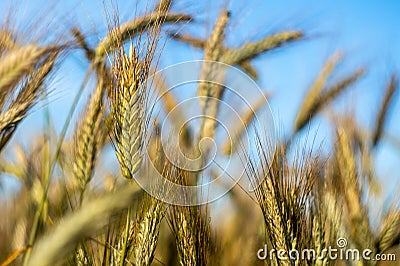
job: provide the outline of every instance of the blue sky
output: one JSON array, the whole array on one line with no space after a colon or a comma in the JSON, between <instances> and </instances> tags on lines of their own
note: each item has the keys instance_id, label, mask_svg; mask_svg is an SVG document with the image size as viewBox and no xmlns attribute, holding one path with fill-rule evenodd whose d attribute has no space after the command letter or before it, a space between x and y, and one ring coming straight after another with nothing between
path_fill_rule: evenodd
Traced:
<instances>
[{"instance_id":1,"label":"blue sky","mask_svg":"<svg viewBox=\"0 0 400 266\"><path fill-rule=\"evenodd\" d=\"M183 26L181 31L201 37L208 36L218 11L224 6L232 11L232 18L227 34L226 45L236 47L248 40L257 40L269 33L283 30L300 29L306 31L307 40L259 57L254 62L258 69L261 78L258 82L261 88L272 91L274 95L270 102L274 115L289 133L297 111L305 93L327 58L340 48L345 54L343 66L337 73L337 78L358 66L365 66L368 70L368 75L336 102L335 107L342 112L355 112L358 120L365 128L370 128L379 105L383 90L391 72L400 70L400 2L395 0L387 1L277 1L237 1L186 1L178 0L173 10L183 12L188 12L199 17L192 25ZM104 36L107 26L103 2L90 0L58 1L21 0L14 12L19 17L17 26L25 25L43 35L43 30L37 29L34 23L50 23L58 33L68 34L68 28L77 25L89 34L91 43L95 43ZM54 85L56 92L50 98L50 108L56 128L60 129L70 105L88 66L79 53L74 53L65 61ZM400 160L400 151L395 149L389 144L383 143L375 156L379 174L385 182L384 187L392 192L399 189L400 174L396 170ZM165 47L165 55L161 56L160 67L193 59L201 59L201 53L197 50L170 40ZM34 133L27 135L25 130L40 132L43 113L43 108L36 111L26 120L18 131L13 141L29 142L33 137ZM399 118L400 102L398 93L387 129L391 134L400 137L400 124ZM323 114L314 121L312 132L316 132L318 141L328 140L331 132L326 125L326 119ZM134 17L136 1L117 1L119 8L122 22ZM12 1L0 1L0 15L4 15ZM147 5L147 1L142 1L138 5L141 10ZM50 35L57 34L51 31L45 33Z\"/></svg>"}]
</instances>

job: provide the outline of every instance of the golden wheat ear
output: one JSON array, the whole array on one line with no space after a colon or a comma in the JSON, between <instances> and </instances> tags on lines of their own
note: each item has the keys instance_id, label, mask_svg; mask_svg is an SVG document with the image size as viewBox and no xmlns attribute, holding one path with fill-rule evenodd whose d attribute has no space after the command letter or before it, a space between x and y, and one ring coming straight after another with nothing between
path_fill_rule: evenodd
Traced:
<instances>
[{"instance_id":1,"label":"golden wheat ear","mask_svg":"<svg viewBox=\"0 0 400 266\"><path fill-rule=\"evenodd\" d=\"M230 65L236 65L248 60L252 59L257 56L261 54L272 50L282 46L291 42L301 40L304 36L303 32L299 31L291 31L287 32L283 32L270 35L259 41L255 42L251 42L244 44L241 48L229 50L222 56L221 61Z\"/></svg>"},{"instance_id":2,"label":"golden wheat ear","mask_svg":"<svg viewBox=\"0 0 400 266\"><path fill-rule=\"evenodd\" d=\"M398 209L397 211L393 211L388 213L384 219L384 220L380 234L376 242L377 250L378 253L382 253L400 244L400 212Z\"/></svg>"},{"instance_id":3,"label":"golden wheat ear","mask_svg":"<svg viewBox=\"0 0 400 266\"><path fill-rule=\"evenodd\" d=\"M362 201L362 192L360 188L360 183L358 174L356 158L352 148L350 137L344 128L339 127L337 130L337 141L335 149L335 158L337 165L338 177L341 187L339 196L343 197L346 208L346 217L345 221L347 225L350 236L356 246L361 249L364 248L371 247L373 243L373 237L369 222L367 210Z\"/></svg>"},{"instance_id":4,"label":"golden wheat ear","mask_svg":"<svg viewBox=\"0 0 400 266\"><path fill-rule=\"evenodd\" d=\"M294 133L295 134L301 130L325 107L329 104L335 99L344 91L359 80L365 74L366 70L364 68L360 68L355 71L349 75L338 81L333 85L329 87L325 88L317 94L316 92L319 91L318 87L313 87L312 91L310 91L310 98L305 100L298 113L295 124ZM331 63L328 62L327 69Z\"/></svg>"},{"instance_id":5,"label":"golden wheat ear","mask_svg":"<svg viewBox=\"0 0 400 266\"><path fill-rule=\"evenodd\" d=\"M81 191L81 200L82 202L82 197L87 185L90 181L92 177L97 157L102 143L105 136L105 131L101 128L103 120L103 108L102 103L105 89L101 81L96 87L93 94L90 99L82 119L77 126L75 132L75 137L73 170L75 178L79 183Z\"/></svg>"},{"instance_id":6,"label":"golden wheat ear","mask_svg":"<svg viewBox=\"0 0 400 266\"><path fill-rule=\"evenodd\" d=\"M54 265L65 260L67 254L75 248L82 238L89 236L101 228L110 217L131 205L139 196L142 193L136 188L130 186L120 189L116 192L106 194L84 205L77 211L69 215L59 224L53 229L51 234L43 237L35 246L27 265Z\"/></svg>"},{"instance_id":7,"label":"golden wheat ear","mask_svg":"<svg viewBox=\"0 0 400 266\"><path fill-rule=\"evenodd\" d=\"M200 100L200 106L202 109L204 116L202 123L200 137L214 137L217 124L215 120L207 118L208 117L214 118L217 117L219 106L219 101L222 97L224 92L224 87L218 84L212 84L206 81L213 80L217 74L219 77L218 69L216 69L216 65L211 64L207 61L219 61L223 50L223 43L225 36L225 31L231 14L227 11L220 12L220 14L216 22L212 33L206 42L204 49L204 55L203 59L206 61L203 65L200 75L200 79L206 82L199 82L198 87L197 94Z\"/></svg>"},{"instance_id":8,"label":"golden wheat ear","mask_svg":"<svg viewBox=\"0 0 400 266\"><path fill-rule=\"evenodd\" d=\"M35 45L30 45L10 51L0 62L0 82L1 86L0 105L0 151L13 134L17 126L25 117L32 108L46 93L46 81L52 72L54 68L55 63L60 51L55 47L47 47L41 48ZM20 90L17 86L21 86Z\"/></svg>"},{"instance_id":9,"label":"golden wheat ear","mask_svg":"<svg viewBox=\"0 0 400 266\"><path fill-rule=\"evenodd\" d=\"M113 71L114 72L116 84L113 85L112 111L114 126L113 132L115 141L116 154L122 170L124 177L131 179L133 175L140 167L142 159L142 149L144 145L145 138L144 138L146 118L145 102L147 96L143 77L146 77L150 62L140 62L138 56L131 50L129 57L122 49L117 56Z\"/></svg>"},{"instance_id":10,"label":"golden wheat ear","mask_svg":"<svg viewBox=\"0 0 400 266\"><path fill-rule=\"evenodd\" d=\"M297 114L295 124L295 128L298 132L307 122L311 116L311 112L322 91L324 88L328 78L331 73L335 68L338 64L342 58L343 54L339 52L330 57L322 69L321 72L310 89L309 90L304 97L304 99L300 109Z\"/></svg>"},{"instance_id":11,"label":"golden wheat ear","mask_svg":"<svg viewBox=\"0 0 400 266\"><path fill-rule=\"evenodd\" d=\"M181 34L179 34L175 33L177 34L170 34L170 37L176 40L184 42L196 48L203 49L205 48L207 41L208 40L203 40L199 38L193 37L189 35ZM250 59L242 62L238 63L238 66L247 74L252 78L256 80L258 80L259 77L258 72L252 64ZM228 52L228 51L232 49L225 47L222 48L222 53L224 54Z\"/></svg>"},{"instance_id":12,"label":"golden wheat ear","mask_svg":"<svg viewBox=\"0 0 400 266\"><path fill-rule=\"evenodd\" d=\"M157 4L155 6L153 10L153 11L158 12L162 12L162 13L166 12L167 13L171 9L173 2L172 0L159 0Z\"/></svg>"},{"instance_id":13,"label":"golden wheat ear","mask_svg":"<svg viewBox=\"0 0 400 266\"><path fill-rule=\"evenodd\" d=\"M176 22L180 20L183 16L179 15L173 16L164 12L155 12L147 16L137 19L130 23L112 29L108 36L99 45L96 51L97 56L99 49L105 48L106 51L110 50L114 51L113 55L112 70L111 106L113 121L113 129L114 145L116 149L116 154L124 176L129 179L134 175L141 165L143 148L145 144L149 113L148 104L149 93L146 83L150 73L150 68L155 54L155 50L159 40L161 28L163 24L171 19ZM135 35L139 35L131 45L128 53L125 52L124 45L125 41ZM145 33L146 38L146 42L141 44L141 38Z\"/></svg>"},{"instance_id":14,"label":"golden wheat ear","mask_svg":"<svg viewBox=\"0 0 400 266\"><path fill-rule=\"evenodd\" d=\"M275 249L294 249L301 250L308 247L312 242L319 241L319 245L325 245L321 237L316 235L321 229L314 233L315 237L312 236L312 224L316 214L313 210L319 208L314 200L315 194L315 183L320 177L320 172L324 169L320 159L321 153L318 149L314 153L312 149L296 145L294 150L288 150L285 144L279 143L274 143L266 137L257 133L255 137L257 142L256 153L249 161L246 170L254 189L255 195L264 218L265 236L266 243L270 245ZM274 264L279 264L279 260L276 256L272 258L268 258L268 262ZM295 263L299 263L298 259Z\"/></svg>"},{"instance_id":15,"label":"golden wheat ear","mask_svg":"<svg viewBox=\"0 0 400 266\"><path fill-rule=\"evenodd\" d=\"M130 39L134 38L136 36L141 34L148 29L160 27L160 23L175 23L184 21L188 21L193 20L191 16L183 14L168 14L157 12L152 13L135 19L120 26L119 28L112 32L105 38L101 41L95 50L95 55L96 61L102 61L107 54L111 54L120 45L117 43L123 43Z\"/></svg>"},{"instance_id":16,"label":"golden wheat ear","mask_svg":"<svg viewBox=\"0 0 400 266\"><path fill-rule=\"evenodd\" d=\"M134 225L133 224L132 244L129 249L128 256L129 260L135 263L135 265L150 265L154 259L155 250L157 245L161 221L164 217L166 209L166 205L148 194L144 194L140 200L139 207L136 213L136 217Z\"/></svg>"},{"instance_id":17,"label":"golden wheat ear","mask_svg":"<svg viewBox=\"0 0 400 266\"><path fill-rule=\"evenodd\" d=\"M255 118L256 117L256 113L263 107L264 107L266 103L266 99L270 97L268 93L263 94L266 98L262 97L256 101L252 107L246 112L242 114L241 113L241 118L240 121L244 122L242 123L238 123L232 132L233 132L233 136L224 143L222 147L222 151L225 155L229 155L237 151L237 150L240 146L240 143L241 139L245 132L247 128L252 122Z\"/></svg>"},{"instance_id":18,"label":"golden wheat ear","mask_svg":"<svg viewBox=\"0 0 400 266\"><path fill-rule=\"evenodd\" d=\"M16 47L16 43L13 32L7 29L3 29L0 29L0 56L4 54L3 53Z\"/></svg>"}]
</instances>

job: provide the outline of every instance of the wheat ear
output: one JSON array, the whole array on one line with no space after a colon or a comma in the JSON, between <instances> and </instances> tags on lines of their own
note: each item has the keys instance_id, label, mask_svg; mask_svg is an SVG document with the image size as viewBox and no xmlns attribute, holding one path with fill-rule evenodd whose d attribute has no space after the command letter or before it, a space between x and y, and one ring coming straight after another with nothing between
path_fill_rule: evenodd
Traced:
<instances>
[{"instance_id":1,"label":"wheat ear","mask_svg":"<svg viewBox=\"0 0 400 266\"><path fill-rule=\"evenodd\" d=\"M188 35L180 34L172 34L171 37L175 39L180 41L185 42L196 48L204 49L207 41ZM251 64L250 59L242 62L238 63L238 66L251 77L256 80L259 78L257 70L254 68L255 67ZM234 49L231 49L223 46L222 50L222 54L224 54Z\"/></svg>"},{"instance_id":2,"label":"wheat ear","mask_svg":"<svg viewBox=\"0 0 400 266\"><path fill-rule=\"evenodd\" d=\"M303 33L300 31L295 31L291 32L284 32L275 34L268 36L262 40L257 42L252 42L248 43L237 49L233 50L227 51L221 59L221 61L227 64L231 65L235 65L247 60L251 59L260 54L264 53L281 46L287 43L301 39L303 37Z\"/></svg>"},{"instance_id":3,"label":"wheat ear","mask_svg":"<svg viewBox=\"0 0 400 266\"><path fill-rule=\"evenodd\" d=\"M98 61L102 61L102 60L106 54L111 54L118 46L118 42L122 43L147 29L151 28L153 26L158 26L157 24L161 21L164 23L176 23L182 21L189 21L192 19L190 16L182 14L160 14L159 12L155 12L136 19L123 25L113 33L110 33L107 37L103 39L95 50L95 55Z\"/></svg>"},{"instance_id":4,"label":"wheat ear","mask_svg":"<svg viewBox=\"0 0 400 266\"><path fill-rule=\"evenodd\" d=\"M24 76L32 72L39 61L50 49L46 47L40 47L33 44L24 46L14 49L5 55L0 62L0 86L1 90L0 95L0 99L4 99L4 93L5 93L14 86L19 83Z\"/></svg>"},{"instance_id":5,"label":"wheat ear","mask_svg":"<svg viewBox=\"0 0 400 266\"><path fill-rule=\"evenodd\" d=\"M372 138L372 142L374 146L376 146L381 138L382 134L383 133L385 124L387 120L387 116L390 106L395 94L398 89L398 81L397 76L393 75L392 76L389 82L385 93L376 119L375 128L373 129Z\"/></svg>"},{"instance_id":6,"label":"wheat ear","mask_svg":"<svg viewBox=\"0 0 400 266\"><path fill-rule=\"evenodd\" d=\"M303 103L302 103L299 111L298 111L295 123L295 128L300 129L309 119L311 111L316 103L319 99L321 93L324 88L328 78L331 73L340 61L342 57L342 53L337 53L330 58L325 65L321 71L321 72L312 86L304 97Z\"/></svg>"},{"instance_id":7,"label":"wheat ear","mask_svg":"<svg viewBox=\"0 0 400 266\"><path fill-rule=\"evenodd\" d=\"M45 266L54 264L64 261L69 251L73 250L83 237L86 237L102 227L111 215L115 214L129 206L140 196L141 192L136 188L129 186L112 193L107 194L84 205L80 209L64 218L62 222L53 229L51 234L42 238L35 246L27 265L33 265L31 266L41 265Z\"/></svg>"},{"instance_id":8,"label":"wheat ear","mask_svg":"<svg viewBox=\"0 0 400 266\"><path fill-rule=\"evenodd\" d=\"M75 162L74 160L73 170L75 177L79 183L83 194L87 185L90 181L92 176L99 150L101 144L105 135L103 130L101 130L103 108L102 107L102 101L104 89L103 83L101 81L96 87L94 92L89 101L82 120L76 128L75 133L75 143L74 154Z\"/></svg>"},{"instance_id":9,"label":"wheat ear","mask_svg":"<svg viewBox=\"0 0 400 266\"><path fill-rule=\"evenodd\" d=\"M145 111L146 92L143 77L146 77L149 66L145 63L139 62L138 56L131 45L129 56L120 50L120 56L114 64L114 73L117 84L114 85L112 108L114 124L114 134L116 145L116 154L124 176L130 179L134 173L138 170L141 164L142 158L141 150L144 145Z\"/></svg>"},{"instance_id":10,"label":"wheat ear","mask_svg":"<svg viewBox=\"0 0 400 266\"><path fill-rule=\"evenodd\" d=\"M197 93L200 98L200 106L202 109L205 116L203 119L200 133L201 137L214 137L216 126L216 120L212 118L217 117L219 101L223 95L224 87L217 84L211 84L207 81L214 80L216 77L220 79L222 84L223 73L217 73L222 71L218 70L214 64L207 62L204 63L201 72L200 79L204 81L199 83ZM209 61L219 61L222 51L223 46L222 46L225 35L226 27L229 21L230 14L227 10L220 13L220 14L216 22L212 33L206 43L204 50L204 60Z\"/></svg>"},{"instance_id":11,"label":"wheat ear","mask_svg":"<svg viewBox=\"0 0 400 266\"><path fill-rule=\"evenodd\" d=\"M337 132L338 136L338 141L336 147L336 159L338 164L340 181L343 187L343 197L346 204L348 216L346 217L349 228L350 234L355 243L358 248L363 248L370 247L372 243L372 236L367 214L361 200L361 191L359 187L359 182L357 172L356 159L351 147L351 143L347 133L344 129L339 127Z\"/></svg>"},{"instance_id":12,"label":"wheat ear","mask_svg":"<svg viewBox=\"0 0 400 266\"><path fill-rule=\"evenodd\" d=\"M295 126L295 132L299 132L306 124L312 120L314 116L335 99L344 91L349 87L360 79L365 73L365 69L361 68L354 72L350 75L338 81L332 86L327 88L322 92L320 94L317 98L313 100L312 105L308 108L308 112L300 111L302 119L298 119Z\"/></svg>"},{"instance_id":13,"label":"wheat ear","mask_svg":"<svg viewBox=\"0 0 400 266\"><path fill-rule=\"evenodd\" d=\"M385 217L381 232L379 237L377 241L377 244L378 252L382 253L395 246L399 244L400 242L400 211L396 211L390 213Z\"/></svg>"},{"instance_id":14,"label":"wheat ear","mask_svg":"<svg viewBox=\"0 0 400 266\"><path fill-rule=\"evenodd\" d=\"M0 113L0 151L12 135L16 127L19 123L27 114L30 109L39 101L42 96L46 93L44 89L45 82L53 69L58 53L54 52L44 58L44 63L31 73L14 99L9 103L8 108ZM7 97L2 98L2 104L6 104L8 98L12 98L12 94Z\"/></svg>"}]
</instances>

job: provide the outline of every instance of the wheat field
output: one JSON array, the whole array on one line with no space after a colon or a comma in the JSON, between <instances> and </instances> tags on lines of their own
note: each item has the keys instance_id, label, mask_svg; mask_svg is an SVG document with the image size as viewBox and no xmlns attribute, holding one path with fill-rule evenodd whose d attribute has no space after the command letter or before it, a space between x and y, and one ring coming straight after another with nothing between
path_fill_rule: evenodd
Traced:
<instances>
[{"instance_id":1,"label":"wheat field","mask_svg":"<svg viewBox=\"0 0 400 266\"><path fill-rule=\"evenodd\" d=\"M185 1L162 0L146 3L143 11L132 10L130 20L123 19L116 0L103 4L104 34L85 31L78 22L68 25L68 31L55 31L56 38L45 37L52 23L39 26L14 24L17 11L2 19L0 32L0 185L11 179L19 184L18 189L0 198L0 265L330 265L400 265L400 201L397 195L388 195L383 191L375 155L383 144L399 148L400 139L388 131L387 126L395 117L395 101L399 95L398 74L394 69L386 80L382 79L371 128L363 127L352 112L337 112L333 105L370 73L370 65L342 69L344 61L352 61L351 53L343 53L338 46L328 58L319 58L321 68L302 97L291 129L284 129L278 115L273 117L268 102L283 90L251 92L249 88L235 89L239 75L256 87L260 79L259 57L278 51L277 58L293 47L296 53L301 53L302 44L319 38L300 28L272 32L258 39L246 39L237 47L229 46L227 40L235 35L232 25L241 21L223 4L216 17L207 21L211 30L204 39L185 33L185 28L201 23L206 17L198 11L187 13ZM72 57L87 63L83 81L66 110L65 121L52 113L48 106L67 90L58 76L66 67L65 60ZM166 45L183 45L194 49L202 56L195 62L160 72L159 60L165 53L177 56L167 49ZM186 103L182 98L188 94L172 90L168 81L192 72L200 79L190 87L193 92ZM34 133L23 131L21 125L36 113L43 113L44 126ZM330 135L319 145L313 129L317 119L325 119ZM234 93L250 99L248 105L236 102ZM383 206L371 205L375 198L385 198ZM51 118L61 120L61 129L56 130ZM21 145L16 134L29 140L28 145ZM219 165L230 160L229 169ZM174 73L164 78L159 73ZM383 209L377 217L375 209ZM212 186L202 186L212 180Z\"/></svg>"}]
</instances>

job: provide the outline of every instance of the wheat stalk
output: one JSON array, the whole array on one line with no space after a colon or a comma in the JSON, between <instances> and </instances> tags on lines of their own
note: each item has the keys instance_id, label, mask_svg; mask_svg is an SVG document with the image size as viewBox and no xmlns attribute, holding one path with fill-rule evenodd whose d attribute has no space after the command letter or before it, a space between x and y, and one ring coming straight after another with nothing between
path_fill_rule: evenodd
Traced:
<instances>
[{"instance_id":1,"label":"wheat stalk","mask_svg":"<svg viewBox=\"0 0 400 266\"><path fill-rule=\"evenodd\" d=\"M374 146L376 146L381 138L384 128L384 126L387 120L387 115L392 101L395 94L398 89L398 83L397 85L398 80L396 76L394 75L393 74L387 86L387 88L383 98L382 101L376 120L375 125L376 125L374 129L373 128L372 138L372 142Z\"/></svg>"},{"instance_id":2,"label":"wheat stalk","mask_svg":"<svg viewBox=\"0 0 400 266\"><path fill-rule=\"evenodd\" d=\"M230 139L226 139L228 140L223 144L222 149L223 153L227 155L231 154L236 151L239 146L241 137L242 137L245 132L256 116L257 112L266 104L268 97L269 99L269 94L265 94L264 96L259 99L251 106L247 112L243 113L240 118L240 123L237 123L236 126L231 132L233 132Z\"/></svg>"},{"instance_id":3,"label":"wheat stalk","mask_svg":"<svg viewBox=\"0 0 400 266\"><path fill-rule=\"evenodd\" d=\"M173 111L177 104L177 100L175 96L172 91L168 90L167 83L166 85L165 80L157 75L153 75L153 81L154 85L157 90L159 97L163 102L165 108L165 112L173 118L171 119L176 127L176 131L180 133L180 139L185 146L187 148L191 147L191 142L192 142L191 138L192 134L188 126L184 126L186 119L185 115L180 112Z\"/></svg>"},{"instance_id":4,"label":"wheat stalk","mask_svg":"<svg viewBox=\"0 0 400 266\"><path fill-rule=\"evenodd\" d=\"M207 205L201 206L184 206L172 205L168 214L168 222L171 227L174 236L178 254L178 261L180 265L207 265L211 252L211 248L210 244L211 240L211 234L208 216ZM189 179L192 174L171 164L166 164L166 178L167 178L181 185L185 186L189 184ZM192 197L198 195L190 195L185 191L183 191L175 196L182 197L184 202L189 202L188 200Z\"/></svg>"},{"instance_id":5,"label":"wheat stalk","mask_svg":"<svg viewBox=\"0 0 400 266\"><path fill-rule=\"evenodd\" d=\"M23 46L15 49L6 54L0 61L0 88L2 88L0 96L0 99L3 99L5 93L19 82L20 82L23 77L31 72L39 61L45 54L49 52L49 48L45 47L40 47L31 43L30 45Z\"/></svg>"}]
</instances>

